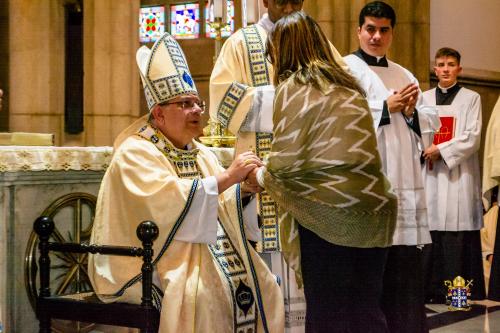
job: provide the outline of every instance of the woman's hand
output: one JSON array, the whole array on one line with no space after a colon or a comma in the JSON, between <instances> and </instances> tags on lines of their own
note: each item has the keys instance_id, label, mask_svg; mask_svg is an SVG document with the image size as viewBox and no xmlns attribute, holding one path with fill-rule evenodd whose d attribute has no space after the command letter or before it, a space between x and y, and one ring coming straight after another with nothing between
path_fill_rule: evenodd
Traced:
<instances>
[{"instance_id":1,"label":"woman's hand","mask_svg":"<svg viewBox=\"0 0 500 333\"><path fill-rule=\"evenodd\" d=\"M242 184L242 191L252 193L259 193L263 191L264 190L259 184L257 180L257 173L260 168L261 167L256 167L248 173L247 177L245 180Z\"/></svg>"}]
</instances>

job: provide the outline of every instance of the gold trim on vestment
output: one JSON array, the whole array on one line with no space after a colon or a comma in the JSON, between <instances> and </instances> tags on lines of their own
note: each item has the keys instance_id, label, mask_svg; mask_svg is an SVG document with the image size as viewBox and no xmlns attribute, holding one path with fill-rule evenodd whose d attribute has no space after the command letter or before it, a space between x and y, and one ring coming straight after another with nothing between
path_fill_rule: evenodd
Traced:
<instances>
[{"instance_id":1,"label":"gold trim on vestment","mask_svg":"<svg viewBox=\"0 0 500 333\"><path fill-rule=\"evenodd\" d=\"M265 46L256 26L254 25L242 29L247 50L251 78L253 87L269 85L270 81L268 63L265 57ZM281 247L279 235L280 235L276 204L272 199L267 192L264 191L257 196L259 213L261 219L262 225L261 229L262 233L262 243L259 247L262 252L269 252L280 251ZM266 133L256 132L256 154L263 160L267 157L271 149L272 137L272 133Z\"/></svg>"},{"instance_id":2,"label":"gold trim on vestment","mask_svg":"<svg viewBox=\"0 0 500 333\"><path fill-rule=\"evenodd\" d=\"M241 256L235 248L219 220L217 222L217 240L215 245L207 245L218 269L225 278L231 293L233 312L233 330L235 333L244 332L257 332L257 303L252 293L250 278L248 271ZM150 125L147 125L139 130L138 135L151 142L175 165L178 178L189 179L203 177L196 161L199 149L185 150L176 148L161 132Z\"/></svg>"}]
</instances>

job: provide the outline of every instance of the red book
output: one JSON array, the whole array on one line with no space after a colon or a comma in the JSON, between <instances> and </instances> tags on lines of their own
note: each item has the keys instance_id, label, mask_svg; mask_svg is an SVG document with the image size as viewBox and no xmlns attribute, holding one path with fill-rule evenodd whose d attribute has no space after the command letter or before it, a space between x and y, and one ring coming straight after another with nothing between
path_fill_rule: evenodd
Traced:
<instances>
[{"instance_id":1,"label":"red book","mask_svg":"<svg viewBox=\"0 0 500 333\"><path fill-rule=\"evenodd\" d=\"M435 133L434 137L433 144L437 145L441 143L446 142L450 140L454 137L455 123L455 117L451 116L442 116L441 118L440 116L441 126L439 130L439 131Z\"/></svg>"}]
</instances>

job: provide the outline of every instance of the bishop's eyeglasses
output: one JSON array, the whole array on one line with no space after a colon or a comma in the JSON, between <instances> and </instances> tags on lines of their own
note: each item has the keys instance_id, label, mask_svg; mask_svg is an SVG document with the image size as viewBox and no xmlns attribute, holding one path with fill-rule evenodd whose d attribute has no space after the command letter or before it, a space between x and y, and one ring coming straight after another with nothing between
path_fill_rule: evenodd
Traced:
<instances>
[{"instance_id":1,"label":"bishop's eyeglasses","mask_svg":"<svg viewBox=\"0 0 500 333\"><path fill-rule=\"evenodd\" d=\"M183 109L188 109L192 110L195 106L199 107L202 111L203 112L205 112L206 107L206 103L202 100L197 100L189 99L187 100L182 100L178 101L161 103L160 105L162 106L167 105L174 104L182 108Z\"/></svg>"}]
</instances>

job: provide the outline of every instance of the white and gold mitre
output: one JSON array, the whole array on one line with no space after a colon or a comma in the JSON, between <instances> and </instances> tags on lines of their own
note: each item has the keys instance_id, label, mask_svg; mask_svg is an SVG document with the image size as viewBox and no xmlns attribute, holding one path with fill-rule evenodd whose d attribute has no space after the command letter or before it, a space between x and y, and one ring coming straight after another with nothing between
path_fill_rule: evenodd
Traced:
<instances>
[{"instance_id":1,"label":"white and gold mitre","mask_svg":"<svg viewBox=\"0 0 500 333\"><path fill-rule=\"evenodd\" d=\"M151 49L143 46L137 50L136 59L139 69L149 110L150 110L157 104L169 101L177 96L189 94L199 95L191 75L183 52L180 46L170 34L166 33L158 40L157 40Z\"/></svg>"}]
</instances>

